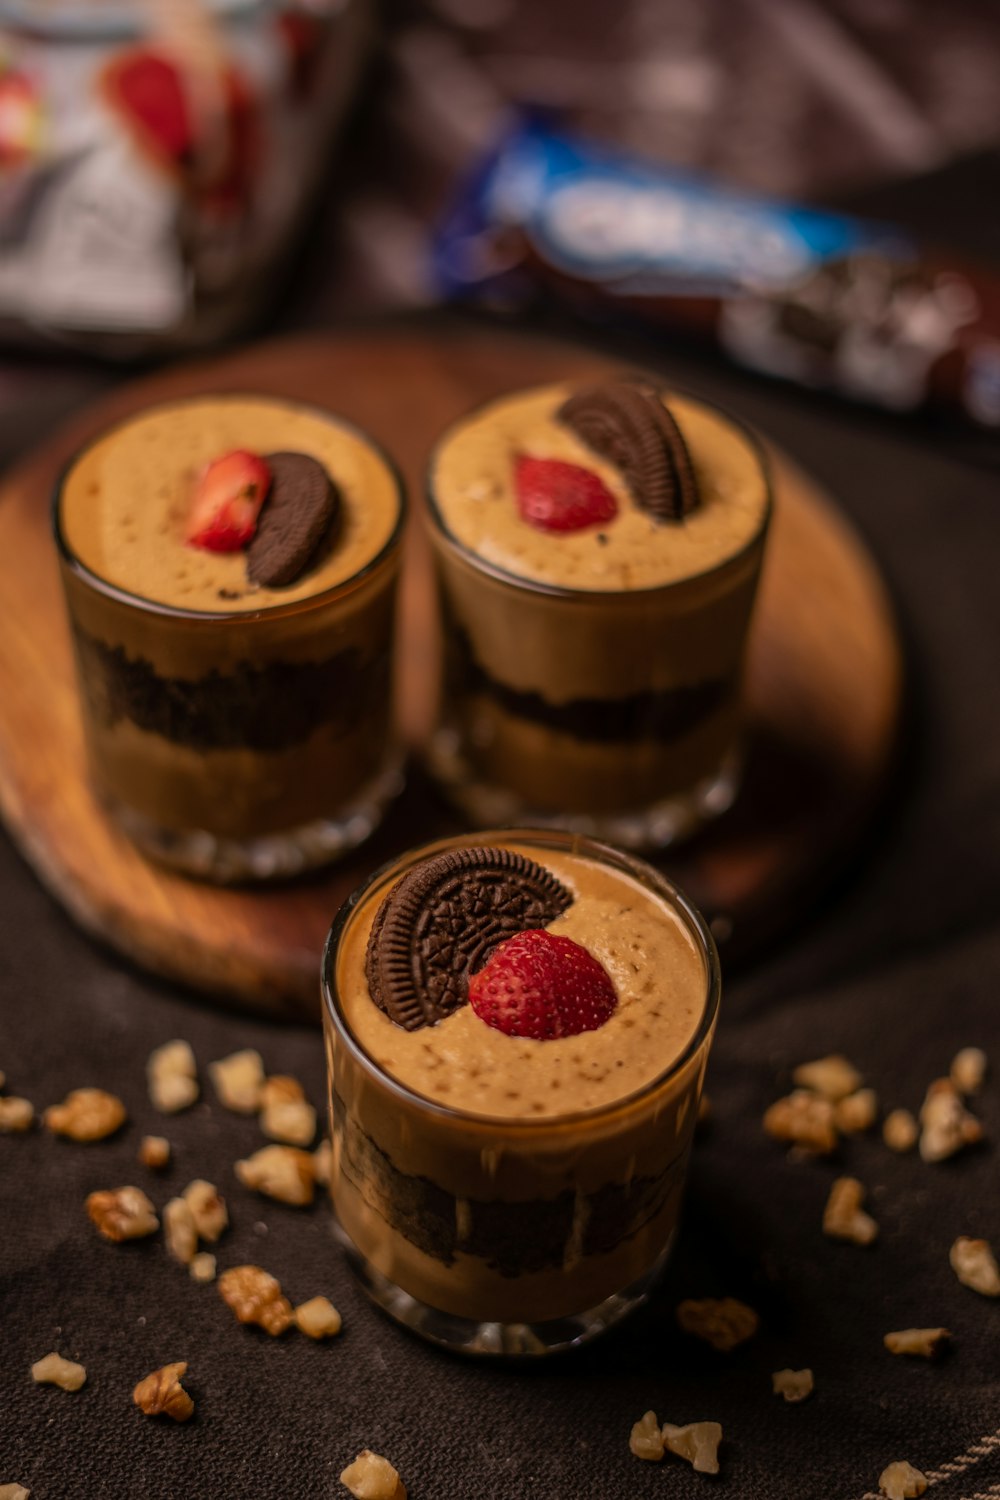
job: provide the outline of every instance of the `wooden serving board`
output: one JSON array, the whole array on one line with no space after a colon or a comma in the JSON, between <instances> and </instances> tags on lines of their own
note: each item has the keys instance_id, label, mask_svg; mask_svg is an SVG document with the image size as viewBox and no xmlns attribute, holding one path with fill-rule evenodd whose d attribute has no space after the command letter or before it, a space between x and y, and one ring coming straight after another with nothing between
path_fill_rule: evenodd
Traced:
<instances>
[{"instance_id":1,"label":"wooden serving board","mask_svg":"<svg viewBox=\"0 0 1000 1500\"><path fill-rule=\"evenodd\" d=\"M409 483L413 505L403 592L398 662L402 721L407 738L417 744L428 725L436 647L428 556L418 522L424 460L433 437L465 408L520 384L606 373L609 363L578 349L477 328L442 330L416 327L263 344L204 363L168 369L118 390L61 430L9 475L0 490L0 809L12 835L37 873L80 925L146 967L232 1002L290 1017L318 1015L318 962L325 935L338 904L371 869L397 851L459 826L418 772L375 840L329 872L280 887L223 889L200 885L150 864L119 834L88 791L69 640L49 524L49 500L57 472L80 444L109 423L151 402L209 391L259 391L324 404L359 422L396 454ZM744 952L794 918L855 843L883 785L901 709L902 657L893 612L877 570L854 531L812 481L776 455L776 513L749 656L747 689L753 732L745 789L735 809L700 839L663 859L665 866L713 920L724 949Z\"/></svg>"}]
</instances>

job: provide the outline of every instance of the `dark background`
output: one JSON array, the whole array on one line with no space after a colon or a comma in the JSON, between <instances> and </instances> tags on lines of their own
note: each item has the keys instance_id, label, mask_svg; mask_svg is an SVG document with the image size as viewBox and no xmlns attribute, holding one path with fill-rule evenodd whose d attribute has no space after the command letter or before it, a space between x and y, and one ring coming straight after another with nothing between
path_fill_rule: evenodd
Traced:
<instances>
[{"instance_id":1,"label":"dark background","mask_svg":"<svg viewBox=\"0 0 1000 1500\"><path fill-rule=\"evenodd\" d=\"M947 1260L958 1233L1000 1238L1000 1202L993 1144L937 1167L890 1155L877 1136L847 1143L838 1164L792 1163L759 1125L796 1063L834 1049L852 1056L885 1105L914 1108L960 1046L995 1048L1000 969L1000 730L997 488L992 444L942 426L889 418L761 382L705 357L667 350L668 368L755 422L830 488L873 547L896 597L909 655L911 704L893 783L865 847L809 920L729 982L709 1079L714 1121L697 1149L680 1251L651 1305L599 1346L544 1368L500 1369L454 1360L417 1344L367 1307L330 1243L327 1208L301 1212L253 1198L235 1183L231 1163L261 1143L256 1124L207 1103L166 1122L147 1103L142 1066L151 1047L177 1035L191 1040L201 1065L242 1045L258 1046L269 1070L297 1074L320 1104L324 1072L318 1033L219 1013L134 971L78 934L7 843L0 839L0 1061L10 1089L43 1107L85 1082L119 1091L133 1118L117 1140L85 1148L37 1134L0 1138L0 1482L21 1481L38 1500L311 1497L342 1494L335 1477L360 1447L370 1446L397 1464L415 1500L618 1500L703 1494L714 1485L751 1500L861 1500L889 1461L905 1457L929 1474L942 1500L1000 1494L999 1386L1000 1307L958 1285ZM623 0L610 27L607 6L500 0L390 6L387 33L294 271L261 327L285 332L428 303L425 232L458 168L491 136L508 98L547 103L597 133L753 187L895 215L988 254L996 247L999 15L995 5L730 0L694 5ZM117 1248L98 1241L81 1209L91 1188L142 1180L134 1152L146 1129L169 1135L176 1162L151 1192L158 1205L198 1174L220 1184L235 1224L220 1246L220 1266L256 1260L278 1276L294 1301L325 1291L344 1314L344 1335L325 1347L239 1329L213 1287L195 1287L155 1241ZM0 453L9 461L81 403L128 374L84 359L9 356L0 368ZM629 1426L650 1406L665 1420L719 1419L725 1431L720 1480L703 1479L676 1460L644 1466L627 1452ZM679 1335L672 1310L680 1296L740 1295L762 1312L763 1332L726 1357ZM831 1179L845 1168L864 1180L882 1235L871 1251L827 1241L818 1227ZM187 1358L198 1417L184 1429L145 1421L130 1405L131 1385L155 1365ZM939 1366L889 1357L881 1334L912 1325L948 1325L955 1347ZM27 1366L53 1347L87 1365L89 1382L77 1396L31 1386ZM771 1396L771 1371L811 1365L817 1393L802 1407ZM1000 1126L996 1084L976 1104L992 1142Z\"/></svg>"}]
</instances>

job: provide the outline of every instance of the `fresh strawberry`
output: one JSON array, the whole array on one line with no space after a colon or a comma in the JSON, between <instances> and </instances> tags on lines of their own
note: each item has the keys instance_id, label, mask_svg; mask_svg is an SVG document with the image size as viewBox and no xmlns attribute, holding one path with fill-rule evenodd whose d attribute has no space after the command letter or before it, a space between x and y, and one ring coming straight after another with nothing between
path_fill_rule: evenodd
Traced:
<instances>
[{"instance_id":1,"label":"fresh strawberry","mask_svg":"<svg viewBox=\"0 0 1000 1500\"><path fill-rule=\"evenodd\" d=\"M191 545L218 552L235 551L246 546L254 536L258 516L272 480L269 467L261 457L245 450L234 450L208 464L198 477L186 529L186 540Z\"/></svg>"},{"instance_id":2,"label":"fresh strawberry","mask_svg":"<svg viewBox=\"0 0 1000 1500\"><path fill-rule=\"evenodd\" d=\"M541 530L560 532L574 531L609 522L617 513L617 501L597 474L580 466L565 461L518 454L515 459L515 481L517 505L522 519Z\"/></svg>"},{"instance_id":3,"label":"fresh strawberry","mask_svg":"<svg viewBox=\"0 0 1000 1500\"><path fill-rule=\"evenodd\" d=\"M496 948L485 966L469 980L469 1004L482 1021L508 1035L543 1040L569 1036L601 1027L616 1009L617 999L613 983L603 966L588 950L571 939L540 929L528 929L509 939Z\"/></svg>"}]
</instances>

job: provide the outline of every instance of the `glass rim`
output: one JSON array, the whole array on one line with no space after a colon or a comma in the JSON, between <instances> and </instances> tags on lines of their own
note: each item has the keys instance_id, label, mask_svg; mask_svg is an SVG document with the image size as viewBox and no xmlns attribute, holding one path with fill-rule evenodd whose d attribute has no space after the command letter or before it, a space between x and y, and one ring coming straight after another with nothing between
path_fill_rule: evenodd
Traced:
<instances>
[{"instance_id":1,"label":"glass rim","mask_svg":"<svg viewBox=\"0 0 1000 1500\"><path fill-rule=\"evenodd\" d=\"M340 904L324 944L319 981L324 1011L342 1042L362 1068L399 1100L438 1121L461 1120L464 1127L537 1139L545 1134L587 1124L591 1126L630 1112L684 1071L711 1039L718 1015L721 997L721 968L717 946L707 922L693 902L667 877L653 866L602 841L557 830L525 828L483 829L446 837L410 849L381 864ZM656 1076L628 1094L595 1108L532 1119L477 1113L437 1102L386 1072L352 1032L340 1004L335 972L338 953L352 916L377 884L397 869L402 875L417 859L476 843L516 842L589 855L630 875L677 910L694 941L705 970L705 1002L696 1030L682 1051Z\"/></svg>"},{"instance_id":2,"label":"glass rim","mask_svg":"<svg viewBox=\"0 0 1000 1500\"><path fill-rule=\"evenodd\" d=\"M207 392L150 403L104 427L76 449L61 466L53 485L50 507L51 526L59 557L68 569L96 593L145 614L186 623L211 623L224 629L228 623L243 624L263 617L269 620L301 614L351 592L398 551L408 514L406 487L400 467L386 448L360 425L319 404L260 392L228 390ZM372 450L384 464L396 495L397 512L390 534L377 553L349 577L314 594L296 600L231 611L195 610L154 600L111 582L89 567L71 547L65 535L61 513L61 501L70 474L92 449L144 415L194 403L210 401L261 401L309 414L345 430Z\"/></svg>"},{"instance_id":3,"label":"glass rim","mask_svg":"<svg viewBox=\"0 0 1000 1500\"><path fill-rule=\"evenodd\" d=\"M714 565L677 579L639 589L585 589L525 577L484 558L460 540L445 522L438 503L435 487L435 469L442 450L458 426L511 396L543 391L554 386L571 385L572 381L555 380L510 389L477 403L457 417L440 433L431 450L424 469L424 494L427 515L434 533L475 570L512 587L578 604L628 600L642 600L681 590L718 575L743 562L767 534L774 512L774 489L770 457L762 440L753 429L723 406L683 387L671 384L666 390L716 413L737 430L756 458L764 481L765 503L759 526L743 546ZM660 385L660 377L650 376Z\"/></svg>"}]
</instances>

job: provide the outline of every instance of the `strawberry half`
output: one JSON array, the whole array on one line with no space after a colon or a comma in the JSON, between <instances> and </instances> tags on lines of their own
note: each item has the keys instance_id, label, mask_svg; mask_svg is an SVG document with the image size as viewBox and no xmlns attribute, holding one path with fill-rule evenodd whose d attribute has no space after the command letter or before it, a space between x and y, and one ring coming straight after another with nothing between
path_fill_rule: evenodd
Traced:
<instances>
[{"instance_id":1,"label":"strawberry half","mask_svg":"<svg viewBox=\"0 0 1000 1500\"><path fill-rule=\"evenodd\" d=\"M571 939L540 929L529 929L509 939L496 948L485 966L469 980L469 1004L477 1016L490 1026L512 1036L544 1040L570 1036L601 1027L616 1010L617 998L613 983L603 966L588 950Z\"/></svg>"},{"instance_id":2,"label":"strawberry half","mask_svg":"<svg viewBox=\"0 0 1000 1500\"><path fill-rule=\"evenodd\" d=\"M230 552L246 547L255 534L258 516L270 487L271 475L267 463L259 456L245 450L234 450L208 464L198 477L185 533L187 544L218 552Z\"/></svg>"},{"instance_id":3,"label":"strawberry half","mask_svg":"<svg viewBox=\"0 0 1000 1500\"><path fill-rule=\"evenodd\" d=\"M578 465L560 460L518 454L515 459L515 487L517 506L522 519L541 530L560 532L574 531L608 522L616 516L618 508L614 497L597 474Z\"/></svg>"}]
</instances>

